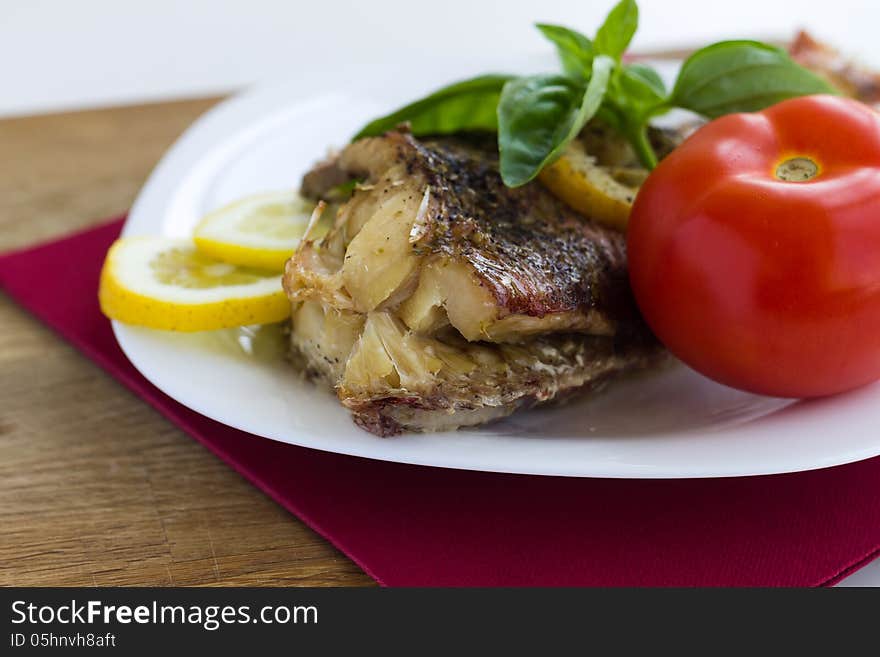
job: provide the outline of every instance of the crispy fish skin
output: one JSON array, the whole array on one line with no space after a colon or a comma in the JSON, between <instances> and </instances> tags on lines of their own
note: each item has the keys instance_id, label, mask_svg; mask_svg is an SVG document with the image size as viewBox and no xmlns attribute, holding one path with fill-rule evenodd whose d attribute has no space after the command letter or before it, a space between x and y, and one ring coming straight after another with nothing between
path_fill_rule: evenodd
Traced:
<instances>
[{"instance_id":1,"label":"crispy fish skin","mask_svg":"<svg viewBox=\"0 0 880 657\"><path fill-rule=\"evenodd\" d=\"M550 313L599 311L609 321L638 317L628 287L624 236L593 224L557 200L537 183L512 189L505 187L498 172L498 160L493 139L476 137L472 140L451 138L420 141L405 133L393 132L384 137L364 139L349 146L339 159L340 168L356 176L381 180L389 160L404 164L408 185L413 185L420 197L426 187L430 190L427 210L412 245L419 251L441 255L466 263L494 296L494 301L503 313L542 317ZM321 191L305 183L303 188L319 196Z\"/></svg>"},{"instance_id":2,"label":"crispy fish skin","mask_svg":"<svg viewBox=\"0 0 880 657\"><path fill-rule=\"evenodd\" d=\"M310 375L333 388L358 425L382 437L406 431L444 430L486 423L525 407L559 398L572 390L594 389L619 373L656 364L662 351L638 315L628 286L624 237L584 219L536 183L510 190L501 183L494 144L486 139L437 138L420 141L401 131L364 139L347 146L334 162L324 162L304 178L302 191L320 199L342 178L361 181L353 196L338 212L334 229L318 243L306 241L287 264L283 282L293 306L292 345Z\"/></svg>"},{"instance_id":3,"label":"crispy fish skin","mask_svg":"<svg viewBox=\"0 0 880 657\"><path fill-rule=\"evenodd\" d=\"M657 350L644 345L630 349L617 350L610 338L566 334L545 338L537 338L517 348L516 352L510 353L503 347L495 347L497 354L506 361L503 373L485 376L480 372L473 372L452 385L442 384L426 396L403 391L377 398L365 398L342 390L340 396L343 404L351 411L356 424L366 430L382 437L394 436L406 431L441 431L483 424L505 417L517 411L555 400L563 400L566 393L597 391L616 375L625 371L647 367L657 362Z\"/></svg>"},{"instance_id":4,"label":"crispy fish skin","mask_svg":"<svg viewBox=\"0 0 880 657\"><path fill-rule=\"evenodd\" d=\"M438 141L421 144L405 136L415 146L417 153L410 161L413 168L420 163L428 184L438 200L430 229L417 245L467 262L492 292L497 304L511 313L539 316L557 312L596 309L614 318L619 316L620 308L614 307L614 300L625 296L627 281L625 246L621 236L584 221L580 216L560 204L539 185L528 185L513 189L505 188L500 178L494 148L475 149L462 142Z\"/></svg>"}]
</instances>

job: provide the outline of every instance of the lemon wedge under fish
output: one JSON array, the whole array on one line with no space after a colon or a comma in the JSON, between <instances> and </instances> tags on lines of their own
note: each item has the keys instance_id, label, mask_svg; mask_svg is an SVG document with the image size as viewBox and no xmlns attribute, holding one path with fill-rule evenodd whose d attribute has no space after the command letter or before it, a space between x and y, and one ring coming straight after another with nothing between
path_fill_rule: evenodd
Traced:
<instances>
[{"instance_id":1,"label":"lemon wedge under fish","mask_svg":"<svg viewBox=\"0 0 880 657\"><path fill-rule=\"evenodd\" d=\"M561 157L539 174L539 179L552 193L578 212L596 221L621 232L625 231L632 205L642 179L630 180L625 176L630 170L618 169L598 165L593 157L587 154L580 143L572 142Z\"/></svg>"},{"instance_id":2,"label":"lemon wedge under fish","mask_svg":"<svg viewBox=\"0 0 880 657\"><path fill-rule=\"evenodd\" d=\"M99 299L102 311L110 318L126 323L158 329L182 331L199 331L278 322L290 315L290 304L282 289L281 278L278 274L259 269L234 265L214 259L195 249L191 241L150 237L130 237L117 240L108 253L100 278Z\"/></svg>"}]
</instances>

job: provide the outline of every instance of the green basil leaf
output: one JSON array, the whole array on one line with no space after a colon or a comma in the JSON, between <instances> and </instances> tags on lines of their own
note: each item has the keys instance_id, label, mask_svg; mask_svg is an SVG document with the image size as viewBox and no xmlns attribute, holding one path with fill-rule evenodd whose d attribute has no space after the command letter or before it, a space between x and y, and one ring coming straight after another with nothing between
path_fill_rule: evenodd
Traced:
<instances>
[{"instance_id":1,"label":"green basil leaf","mask_svg":"<svg viewBox=\"0 0 880 657\"><path fill-rule=\"evenodd\" d=\"M619 60L632 39L637 29L639 12L635 0L622 0L611 10L602 26L598 29L593 43L595 52L607 55Z\"/></svg>"},{"instance_id":2,"label":"green basil leaf","mask_svg":"<svg viewBox=\"0 0 880 657\"><path fill-rule=\"evenodd\" d=\"M650 169L656 166L657 158L648 140L646 131L649 119L668 110L665 87L659 75L652 68L639 64L619 67L617 75L612 78L612 83L603 105L597 115L601 118L617 132L627 138L643 166Z\"/></svg>"},{"instance_id":3,"label":"green basil leaf","mask_svg":"<svg viewBox=\"0 0 880 657\"><path fill-rule=\"evenodd\" d=\"M671 104L711 118L734 112L757 111L788 98L819 93L837 93L828 82L794 62L784 50L760 42L743 40L716 43L695 52L683 64L670 99Z\"/></svg>"},{"instance_id":4,"label":"green basil leaf","mask_svg":"<svg viewBox=\"0 0 880 657\"><path fill-rule=\"evenodd\" d=\"M597 111L595 117L597 120L602 122L609 126L616 132L624 135L624 121L620 111L617 106L606 99Z\"/></svg>"},{"instance_id":5,"label":"green basil leaf","mask_svg":"<svg viewBox=\"0 0 880 657\"><path fill-rule=\"evenodd\" d=\"M439 90L420 100L407 105L366 125L354 136L353 141L362 137L381 135L404 122L410 122L413 134L447 134L469 130L497 130L497 107L502 89L515 76L490 74L455 83Z\"/></svg>"},{"instance_id":6,"label":"green basil leaf","mask_svg":"<svg viewBox=\"0 0 880 657\"><path fill-rule=\"evenodd\" d=\"M664 108L666 99L666 92L662 81L654 71L646 66L637 65L619 67L617 74L612 79L606 102L614 106L615 110L626 115L630 122L640 123L645 121L660 108Z\"/></svg>"},{"instance_id":7,"label":"green basil leaf","mask_svg":"<svg viewBox=\"0 0 880 657\"><path fill-rule=\"evenodd\" d=\"M588 78L590 74L593 56L593 45L590 39L581 33L563 26L544 24L536 24L536 26L546 38L555 44L562 67L565 73L570 76Z\"/></svg>"},{"instance_id":8,"label":"green basil leaf","mask_svg":"<svg viewBox=\"0 0 880 657\"><path fill-rule=\"evenodd\" d=\"M560 75L537 75L517 79L505 84L498 107L500 170L505 184L509 186L519 186L530 180L537 174L557 145L566 139L584 94L584 86L571 78Z\"/></svg>"},{"instance_id":9,"label":"green basil leaf","mask_svg":"<svg viewBox=\"0 0 880 657\"><path fill-rule=\"evenodd\" d=\"M594 59L589 83L584 88L583 84L569 77L558 75L540 75L515 79L505 85L498 107L500 170L505 184L512 188L531 181L544 167L559 157L568 143L577 136L587 122L598 110L604 97L615 61L603 55Z\"/></svg>"},{"instance_id":10,"label":"green basil leaf","mask_svg":"<svg viewBox=\"0 0 880 657\"><path fill-rule=\"evenodd\" d=\"M647 65L635 63L621 67L621 77L626 79L628 84L633 84L632 92L641 98L650 95L659 100L665 99L667 91L663 80L656 70Z\"/></svg>"}]
</instances>

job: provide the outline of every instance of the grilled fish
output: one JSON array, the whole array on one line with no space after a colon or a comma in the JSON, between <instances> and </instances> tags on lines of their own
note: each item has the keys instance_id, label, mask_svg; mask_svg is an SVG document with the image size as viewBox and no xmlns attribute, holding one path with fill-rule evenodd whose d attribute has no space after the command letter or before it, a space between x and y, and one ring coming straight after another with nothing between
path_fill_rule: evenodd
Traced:
<instances>
[{"instance_id":1,"label":"grilled fish","mask_svg":"<svg viewBox=\"0 0 880 657\"><path fill-rule=\"evenodd\" d=\"M357 141L304 177L301 192L317 199L327 196L340 182L357 180L353 196L338 209L333 229L319 242L305 240L285 268L284 287L293 305L292 344L311 376L332 387L360 426L383 437L405 431L443 430L483 423L576 389L595 387L620 372L651 365L661 351L640 318L628 287L624 237L584 219L535 182L512 190L501 183L495 141L477 136L418 140L400 131Z\"/></svg>"},{"instance_id":2,"label":"grilled fish","mask_svg":"<svg viewBox=\"0 0 880 657\"><path fill-rule=\"evenodd\" d=\"M823 76L846 95L880 109L880 74L849 58L830 45L819 41L805 31L800 31L789 46L789 51L793 59L803 66Z\"/></svg>"}]
</instances>

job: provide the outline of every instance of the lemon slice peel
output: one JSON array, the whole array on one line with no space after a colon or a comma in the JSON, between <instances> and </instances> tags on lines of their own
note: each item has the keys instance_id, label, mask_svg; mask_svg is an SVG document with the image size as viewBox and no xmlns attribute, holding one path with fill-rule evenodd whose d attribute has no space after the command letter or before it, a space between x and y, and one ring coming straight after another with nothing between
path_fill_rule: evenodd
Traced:
<instances>
[{"instance_id":1,"label":"lemon slice peel","mask_svg":"<svg viewBox=\"0 0 880 657\"><path fill-rule=\"evenodd\" d=\"M210 213L201 220L194 232L193 241L199 251L218 260L235 265L258 268L280 273L286 261L294 252L306 232L315 204L291 190L252 195L229 204ZM326 227L319 225L313 235L326 232Z\"/></svg>"},{"instance_id":2,"label":"lemon slice peel","mask_svg":"<svg viewBox=\"0 0 880 657\"><path fill-rule=\"evenodd\" d=\"M117 240L108 252L100 277L99 300L102 312L110 318L129 324L174 331L198 331L277 322L286 319L290 313L290 304L282 289L279 275L259 270L234 266L214 260L197 251L189 241L146 237L130 237Z\"/></svg>"}]
</instances>

